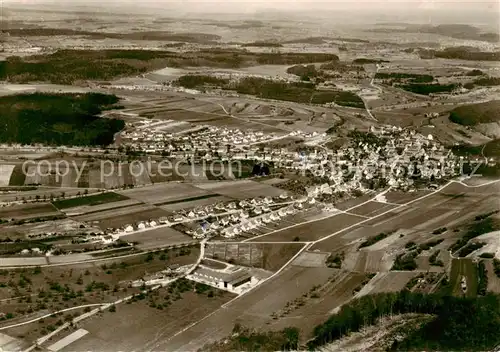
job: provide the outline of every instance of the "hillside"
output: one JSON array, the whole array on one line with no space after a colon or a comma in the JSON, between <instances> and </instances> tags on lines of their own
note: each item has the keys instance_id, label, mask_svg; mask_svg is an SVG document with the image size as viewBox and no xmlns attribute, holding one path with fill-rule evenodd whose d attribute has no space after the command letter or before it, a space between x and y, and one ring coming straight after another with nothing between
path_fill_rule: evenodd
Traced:
<instances>
[{"instance_id":1,"label":"hillside","mask_svg":"<svg viewBox=\"0 0 500 352\"><path fill-rule=\"evenodd\" d=\"M449 117L450 121L459 124L466 126L475 126L479 124L496 122L500 121L500 100L496 100L488 102L476 104L460 106L451 111Z\"/></svg>"},{"instance_id":2,"label":"hillside","mask_svg":"<svg viewBox=\"0 0 500 352\"><path fill-rule=\"evenodd\" d=\"M2 116L3 127L0 131L0 143L16 143L29 144L38 143L54 145L107 145L113 142L114 134L124 128L124 120L106 119L96 116L104 109L112 107L119 100L116 96L97 93L77 94L48 94L37 93L6 96L0 98L0 116Z\"/></svg>"}]
</instances>

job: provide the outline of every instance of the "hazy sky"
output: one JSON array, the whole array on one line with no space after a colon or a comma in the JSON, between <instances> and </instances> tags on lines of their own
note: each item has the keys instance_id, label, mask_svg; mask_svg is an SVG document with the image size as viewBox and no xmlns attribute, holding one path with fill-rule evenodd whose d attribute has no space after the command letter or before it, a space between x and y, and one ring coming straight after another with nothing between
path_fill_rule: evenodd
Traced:
<instances>
[{"instance_id":1,"label":"hazy sky","mask_svg":"<svg viewBox=\"0 0 500 352\"><path fill-rule=\"evenodd\" d=\"M0 0L5 4L26 4L35 5L48 4L67 9L72 5L84 6L89 9L96 8L101 8L107 5L117 9L139 9L144 10L150 8L163 9L166 13L170 10L201 13L225 12L250 13L257 11L269 9L298 11L307 10L352 10L366 13L371 10L382 14L395 12L412 14L412 11L421 10L436 10L440 12L450 11L450 17L459 12L466 14L469 10L475 14L483 12L489 17L496 13L497 19L500 8L498 0L363 0L359 1L333 0L137 0L4 0Z\"/></svg>"},{"instance_id":2,"label":"hazy sky","mask_svg":"<svg viewBox=\"0 0 500 352\"><path fill-rule=\"evenodd\" d=\"M335 0L226 0L142 0L138 1L130 0L2 0L6 4L12 3L21 4L34 4L51 3L64 5L75 4L100 4L102 5L107 3L116 5L121 4L134 4L139 7L145 4L159 6L164 5L177 7L197 5L204 7L211 7L216 6L222 8L230 8L243 10L246 8L256 8L303 9L303 8L326 9L334 9L339 7L358 8L362 8L367 5L370 6L388 7L395 6L407 6L411 8L418 7L434 7L438 8L447 7L463 8L474 7L486 8L489 6L498 4L498 1L492 0L367 0L357 1Z\"/></svg>"}]
</instances>

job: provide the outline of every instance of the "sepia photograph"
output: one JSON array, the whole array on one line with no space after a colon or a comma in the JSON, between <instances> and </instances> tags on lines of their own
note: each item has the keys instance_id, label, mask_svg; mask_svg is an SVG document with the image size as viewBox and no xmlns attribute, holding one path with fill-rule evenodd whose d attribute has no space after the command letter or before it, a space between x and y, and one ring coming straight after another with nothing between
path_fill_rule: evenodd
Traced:
<instances>
[{"instance_id":1,"label":"sepia photograph","mask_svg":"<svg viewBox=\"0 0 500 352\"><path fill-rule=\"evenodd\" d=\"M304 351L333 352L462 351L500 352L500 1L493 0L0 0L0 352L247 352Z\"/></svg>"}]
</instances>

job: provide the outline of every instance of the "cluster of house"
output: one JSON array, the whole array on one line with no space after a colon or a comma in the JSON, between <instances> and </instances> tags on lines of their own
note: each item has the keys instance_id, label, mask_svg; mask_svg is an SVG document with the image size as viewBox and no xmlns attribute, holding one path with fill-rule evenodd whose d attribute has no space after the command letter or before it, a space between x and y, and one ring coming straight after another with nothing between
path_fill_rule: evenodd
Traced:
<instances>
[{"instance_id":1,"label":"cluster of house","mask_svg":"<svg viewBox=\"0 0 500 352\"><path fill-rule=\"evenodd\" d=\"M298 199L293 199L285 193L278 197L254 198L237 202L221 203L210 205L200 209L195 209L188 211L181 211L174 216L174 221L184 222L186 226L184 230L185 233L197 239L205 238L210 235L217 235L230 238L246 233L251 234L253 230L271 223L276 223L285 217L294 214L299 211L307 209L310 201L306 198Z\"/></svg>"},{"instance_id":2,"label":"cluster of house","mask_svg":"<svg viewBox=\"0 0 500 352\"><path fill-rule=\"evenodd\" d=\"M231 146L235 147L250 146L265 143L275 139L284 138L285 136L272 133L266 133L259 131L222 128L211 126L204 126L204 128L199 128L187 133L172 133L146 128L137 129L127 132L123 132L121 136L122 144L130 146L133 150L140 150L150 153L156 153L165 151L172 152L180 151L183 152L192 152L197 151L209 153L220 153L224 154L228 152ZM257 146L253 149L258 150Z\"/></svg>"},{"instance_id":3,"label":"cluster of house","mask_svg":"<svg viewBox=\"0 0 500 352\"><path fill-rule=\"evenodd\" d=\"M148 153L157 153L168 152L175 157L178 153L184 157L201 153L209 159L215 155L240 159L247 155L253 155L261 150L260 145L273 141L290 137L305 139L320 139L326 137L326 133L295 131L288 133L265 133L261 131L249 130L232 129L224 127L204 126L178 133L167 132L157 129L156 123L151 123L140 128L129 126L129 130L121 133L121 143L129 147L134 150L144 151Z\"/></svg>"},{"instance_id":4,"label":"cluster of house","mask_svg":"<svg viewBox=\"0 0 500 352\"><path fill-rule=\"evenodd\" d=\"M268 148L263 148L264 155L255 155L255 159L273 162L277 165L286 169L297 170L306 170L316 175L328 179L329 183L316 186L311 190L311 194L338 192L353 190L363 191L366 185L375 180L384 180L389 186L405 188L412 186L415 174L424 179L437 179L456 176L460 171L460 160L451 151L447 150L435 140L432 135L425 136L414 131L392 126L383 126L379 128L372 127L370 133L371 139L359 140L356 145L343 147L335 151L324 148L319 148L307 153L291 152L283 149L275 150Z\"/></svg>"},{"instance_id":5,"label":"cluster of house","mask_svg":"<svg viewBox=\"0 0 500 352\"><path fill-rule=\"evenodd\" d=\"M296 200L284 193L278 197L258 197L244 200L213 204L195 208L179 210L171 215L154 220L142 221L117 228L108 228L103 235L97 235L103 243L111 243L128 234L161 226L168 227L183 224L182 231L196 239L201 239L211 235L218 235L230 238L252 230L267 224L279 222L282 218L310 208L316 201L305 197Z\"/></svg>"}]
</instances>

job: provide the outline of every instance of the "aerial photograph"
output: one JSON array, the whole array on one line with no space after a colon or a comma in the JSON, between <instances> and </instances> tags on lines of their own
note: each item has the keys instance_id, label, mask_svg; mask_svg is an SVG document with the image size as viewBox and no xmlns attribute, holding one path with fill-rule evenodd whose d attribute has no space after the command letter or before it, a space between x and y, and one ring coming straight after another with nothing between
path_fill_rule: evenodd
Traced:
<instances>
[{"instance_id":1,"label":"aerial photograph","mask_svg":"<svg viewBox=\"0 0 500 352\"><path fill-rule=\"evenodd\" d=\"M0 0L0 352L166 352L315 351L326 352L417 351L500 351L500 2L496 0L159 0Z\"/></svg>"}]
</instances>

